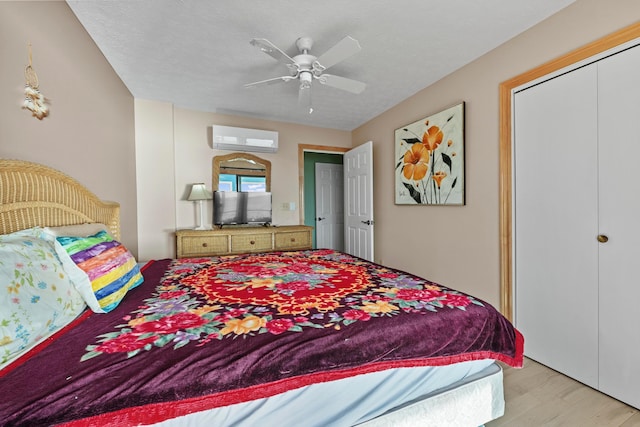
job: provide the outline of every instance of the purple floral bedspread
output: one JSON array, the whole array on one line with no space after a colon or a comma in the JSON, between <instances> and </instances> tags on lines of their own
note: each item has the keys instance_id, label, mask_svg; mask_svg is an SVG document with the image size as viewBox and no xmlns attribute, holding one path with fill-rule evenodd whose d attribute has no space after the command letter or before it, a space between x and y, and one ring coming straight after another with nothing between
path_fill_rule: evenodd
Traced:
<instances>
[{"instance_id":1,"label":"purple floral bedspread","mask_svg":"<svg viewBox=\"0 0 640 427\"><path fill-rule=\"evenodd\" d=\"M305 385L388 368L446 364L491 357L517 367L522 365L522 336L494 307L473 297L401 271L388 268L335 251L319 250L160 261L151 263L143 272L145 283L130 292L120 306L108 314L94 314L34 354L21 366L0 373L0 425L46 425L69 422L73 425L123 425L154 422L191 412L268 396Z\"/></svg>"}]
</instances>

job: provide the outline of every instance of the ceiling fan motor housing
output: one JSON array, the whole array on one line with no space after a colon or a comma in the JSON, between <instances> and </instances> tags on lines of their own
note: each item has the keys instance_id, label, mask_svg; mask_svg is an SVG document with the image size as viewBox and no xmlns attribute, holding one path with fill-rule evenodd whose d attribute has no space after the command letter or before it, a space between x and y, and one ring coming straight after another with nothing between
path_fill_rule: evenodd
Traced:
<instances>
[{"instance_id":1,"label":"ceiling fan motor housing","mask_svg":"<svg viewBox=\"0 0 640 427\"><path fill-rule=\"evenodd\" d=\"M293 58L296 64L297 64L300 71L307 70L311 70L313 69L313 65L317 58L315 56L308 54L299 54Z\"/></svg>"}]
</instances>

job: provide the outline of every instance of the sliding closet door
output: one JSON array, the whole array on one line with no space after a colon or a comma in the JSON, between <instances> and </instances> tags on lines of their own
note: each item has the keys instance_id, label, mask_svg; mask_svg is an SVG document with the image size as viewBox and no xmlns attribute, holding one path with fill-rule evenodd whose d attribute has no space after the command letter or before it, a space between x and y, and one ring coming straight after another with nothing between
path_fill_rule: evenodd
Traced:
<instances>
[{"instance_id":1,"label":"sliding closet door","mask_svg":"<svg viewBox=\"0 0 640 427\"><path fill-rule=\"evenodd\" d=\"M597 71L595 66L587 66L517 93L514 98L514 261L515 321L525 338L525 354L529 357L597 388L598 374L598 292L597 199Z\"/></svg>"},{"instance_id":2,"label":"sliding closet door","mask_svg":"<svg viewBox=\"0 0 640 427\"><path fill-rule=\"evenodd\" d=\"M636 47L598 62L599 84L599 145L600 177L599 192L600 220L599 233L608 237L608 242L599 244L600 264L600 390L634 406L640 408L640 279L639 275L640 253L640 47Z\"/></svg>"}]
</instances>

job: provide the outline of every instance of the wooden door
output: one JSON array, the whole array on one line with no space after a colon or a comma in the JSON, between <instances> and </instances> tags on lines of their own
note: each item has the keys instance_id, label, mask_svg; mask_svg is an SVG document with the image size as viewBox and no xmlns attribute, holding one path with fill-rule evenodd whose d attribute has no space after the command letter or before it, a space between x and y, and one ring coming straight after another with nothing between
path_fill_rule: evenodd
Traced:
<instances>
[{"instance_id":1,"label":"wooden door","mask_svg":"<svg viewBox=\"0 0 640 427\"><path fill-rule=\"evenodd\" d=\"M598 387L598 277L597 214L597 70L595 66L587 66L521 91L514 96L514 257L515 324L525 336L525 355L593 387Z\"/></svg>"}]
</instances>

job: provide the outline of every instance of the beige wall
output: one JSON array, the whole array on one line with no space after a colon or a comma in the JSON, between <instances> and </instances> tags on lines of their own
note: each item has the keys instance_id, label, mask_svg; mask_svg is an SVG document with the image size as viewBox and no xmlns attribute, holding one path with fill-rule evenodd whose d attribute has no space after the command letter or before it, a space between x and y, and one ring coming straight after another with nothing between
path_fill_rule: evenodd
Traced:
<instances>
[{"instance_id":1,"label":"beige wall","mask_svg":"<svg viewBox=\"0 0 640 427\"><path fill-rule=\"evenodd\" d=\"M176 221L176 205L174 159L174 140L173 105L169 103L135 99L136 176L138 193L137 204L138 238L138 261L144 261L174 257L173 250L175 244L174 234Z\"/></svg>"},{"instance_id":2,"label":"beige wall","mask_svg":"<svg viewBox=\"0 0 640 427\"><path fill-rule=\"evenodd\" d=\"M0 8L0 157L33 161L56 168L77 179L102 199L117 201L121 204L123 243L135 253L137 249L134 121L133 98L65 2L10 2L2 1ZM33 66L38 76L41 92L51 100L49 116L40 121L20 107L24 98L25 68L28 63L28 43L32 44Z\"/></svg>"},{"instance_id":3,"label":"beige wall","mask_svg":"<svg viewBox=\"0 0 640 427\"><path fill-rule=\"evenodd\" d=\"M501 82L637 21L640 16L640 0L580 0L572 5L472 63L413 96L352 132L354 146L369 140L374 140L374 170L376 194L374 201L376 223L375 248L377 260L475 295L499 306L499 145L498 86ZM466 137L466 207L394 206L394 129L439 111L461 101L466 103L465 133ZM544 138L544 124L541 124L541 138Z\"/></svg>"},{"instance_id":4,"label":"beige wall","mask_svg":"<svg viewBox=\"0 0 640 427\"><path fill-rule=\"evenodd\" d=\"M213 124L275 131L279 132L279 148L277 153L254 153L272 162L273 223L277 225L299 224L300 212L298 174L298 144L351 147L351 132L335 130L182 109L165 103L136 99L136 147L137 151L139 240L139 259L143 261L175 256L175 241L173 235L174 229L193 228L198 224L199 211L193 202L185 201L192 183L204 182L210 190L213 156L227 154L229 151L213 150L211 142L211 128ZM205 220L210 226L212 215L212 203L206 203ZM283 210L282 204L295 201L296 210Z\"/></svg>"}]
</instances>

